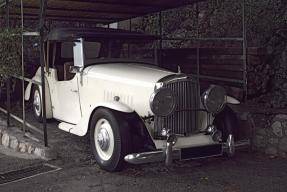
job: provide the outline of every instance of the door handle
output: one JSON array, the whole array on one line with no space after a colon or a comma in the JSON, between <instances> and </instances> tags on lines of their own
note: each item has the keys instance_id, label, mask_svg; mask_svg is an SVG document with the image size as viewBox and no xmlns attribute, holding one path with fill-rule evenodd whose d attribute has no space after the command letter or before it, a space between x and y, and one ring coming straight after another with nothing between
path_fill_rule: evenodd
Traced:
<instances>
[{"instance_id":1,"label":"door handle","mask_svg":"<svg viewBox=\"0 0 287 192\"><path fill-rule=\"evenodd\" d=\"M78 93L78 90L75 90L71 89L71 92Z\"/></svg>"}]
</instances>

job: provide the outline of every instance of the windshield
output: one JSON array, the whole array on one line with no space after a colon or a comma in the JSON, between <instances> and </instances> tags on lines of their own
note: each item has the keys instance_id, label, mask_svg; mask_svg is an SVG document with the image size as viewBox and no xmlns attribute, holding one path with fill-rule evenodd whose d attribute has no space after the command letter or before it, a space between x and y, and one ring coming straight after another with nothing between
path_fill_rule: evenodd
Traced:
<instances>
[{"instance_id":1,"label":"windshield","mask_svg":"<svg viewBox=\"0 0 287 192\"><path fill-rule=\"evenodd\" d=\"M157 44L155 40L105 40L103 41L84 41L84 46L85 62L87 65L95 63L99 63L107 61L107 60L112 61L130 61L145 62L149 63L156 64L156 50Z\"/></svg>"}]
</instances>

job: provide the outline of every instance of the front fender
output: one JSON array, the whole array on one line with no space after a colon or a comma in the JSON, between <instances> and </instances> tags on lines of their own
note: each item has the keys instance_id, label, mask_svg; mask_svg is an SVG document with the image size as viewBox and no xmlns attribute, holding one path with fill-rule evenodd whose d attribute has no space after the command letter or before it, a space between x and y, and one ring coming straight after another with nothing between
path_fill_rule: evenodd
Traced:
<instances>
[{"instance_id":1,"label":"front fender","mask_svg":"<svg viewBox=\"0 0 287 192\"><path fill-rule=\"evenodd\" d=\"M101 107L103 107L115 110L116 111L127 113L131 113L135 111L132 108L125 104L121 102L113 101L111 102L107 102L99 103L96 107L95 105L94 109Z\"/></svg>"},{"instance_id":2,"label":"front fender","mask_svg":"<svg viewBox=\"0 0 287 192\"><path fill-rule=\"evenodd\" d=\"M132 108L125 104L120 102L114 101L110 102L106 102L98 103L95 105L91 105L83 114L83 116L79 124L75 125L73 129L70 130L70 133L80 136L84 136L88 132L89 126L90 121L93 114L97 109L102 107L120 112L130 114L134 112L134 111Z\"/></svg>"}]
</instances>

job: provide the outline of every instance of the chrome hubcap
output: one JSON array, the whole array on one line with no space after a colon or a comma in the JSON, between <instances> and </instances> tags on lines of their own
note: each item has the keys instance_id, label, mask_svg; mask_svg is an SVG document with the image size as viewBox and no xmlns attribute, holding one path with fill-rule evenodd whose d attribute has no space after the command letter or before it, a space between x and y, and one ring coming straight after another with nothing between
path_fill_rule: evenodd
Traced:
<instances>
[{"instance_id":1,"label":"chrome hubcap","mask_svg":"<svg viewBox=\"0 0 287 192\"><path fill-rule=\"evenodd\" d=\"M103 151L107 151L107 148L108 150L110 144L110 140L109 135L106 129L102 128L101 128L97 136L97 140L98 144Z\"/></svg>"},{"instance_id":2,"label":"chrome hubcap","mask_svg":"<svg viewBox=\"0 0 287 192\"><path fill-rule=\"evenodd\" d=\"M35 112L37 116L40 116L41 112L41 102L40 95L38 90L36 90L34 94L33 104Z\"/></svg>"},{"instance_id":3,"label":"chrome hubcap","mask_svg":"<svg viewBox=\"0 0 287 192\"><path fill-rule=\"evenodd\" d=\"M108 120L104 119L99 119L97 123L96 123L94 135L95 145L96 150L98 155L101 159L105 161L109 160L112 156L114 149L114 136L112 128Z\"/></svg>"}]
</instances>

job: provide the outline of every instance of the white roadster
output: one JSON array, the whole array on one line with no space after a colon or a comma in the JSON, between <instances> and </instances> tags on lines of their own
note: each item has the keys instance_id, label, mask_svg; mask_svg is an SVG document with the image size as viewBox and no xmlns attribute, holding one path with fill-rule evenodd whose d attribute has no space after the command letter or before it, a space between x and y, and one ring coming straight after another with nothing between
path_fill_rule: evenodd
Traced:
<instances>
[{"instance_id":1,"label":"white roadster","mask_svg":"<svg viewBox=\"0 0 287 192\"><path fill-rule=\"evenodd\" d=\"M235 114L227 104L239 104L237 100L226 95L225 91L222 87L213 85L201 94L199 90L199 85L196 79L184 74L170 71L160 68L156 64L156 50L154 42L158 40L158 37L136 32L132 32L121 30L99 28L97 29L57 29L50 32L46 38L45 47L45 74L46 110L47 118L54 118L60 121L59 128L75 135L83 136L89 133L91 145L96 161L103 169L110 171L120 170L126 162L137 164L164 160L167 165L171 164L173 159L191 159L221 155L225 153L232 157L238 138L237 118ZM25 99L33 101L34 116L40 121L42 120L42 100L41 96L42 90L40 86L29 84L25 93ZM41 81L39 68L33 79L37 81Z\"/></svg>"}]
</instances>

